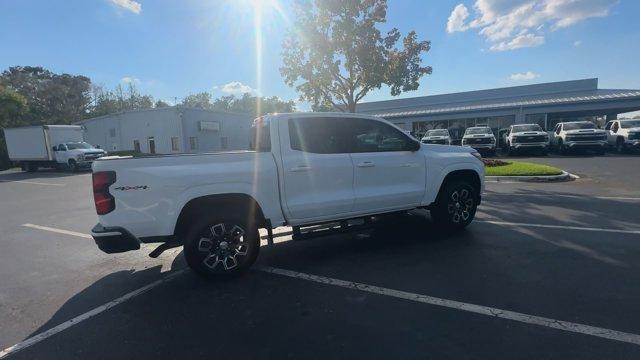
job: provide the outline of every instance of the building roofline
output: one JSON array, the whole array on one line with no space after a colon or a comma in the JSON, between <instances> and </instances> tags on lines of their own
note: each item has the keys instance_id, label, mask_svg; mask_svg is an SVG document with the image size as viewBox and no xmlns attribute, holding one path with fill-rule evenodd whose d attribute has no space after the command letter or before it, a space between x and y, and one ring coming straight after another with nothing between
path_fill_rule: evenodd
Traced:
<instances>
[{"instance_id":1,"label":"building roofline","mask_svg":"<svg viewBox=\"0 0 640 360\"><path fill-rule=\"evenodd\" d=\"M87 119L79 120L73 124L83 124L105 118L132 113L136 113L152 111L174 111L178 112L181 110L190 110L207 112L212 113L228 114L232 115L245 116L252 116L244 113L231 112L219 110L204 109L193 107L187 107L178 105L176 106L171 106L159 108L138 109L134 110L128 110L111 113Z\"/></svg>"},{"instance_id":2,"label":"building roofline","mask_svg":"<svg viewBox=\"0 0 640 360\"><path fill-rule=\"evenodd\" d=\"M551 82L513 86L466 91L462 92L438 94L425 96L377 101L361 103L357 105L357 111L380 111L386 108L400 109L405 108L425 106L436 106L442 104L450 104L463 103L473 101L483 101L499 99L516 98L526 96L547 95L572 92L594 90L598 90L598 78L588 78L575 80Z\"/></svg>"}]
</instances>

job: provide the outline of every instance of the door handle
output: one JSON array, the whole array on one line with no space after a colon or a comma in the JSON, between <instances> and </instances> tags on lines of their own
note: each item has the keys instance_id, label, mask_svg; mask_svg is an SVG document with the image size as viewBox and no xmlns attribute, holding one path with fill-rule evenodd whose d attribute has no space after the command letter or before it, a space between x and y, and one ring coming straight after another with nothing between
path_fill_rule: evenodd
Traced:
<instances>
[{"instance_id":1,"label":"door handle","mask_svg":"<svg viewBox=\"0 0 640 360\"><path fill-rule=\"evenodd\" d=\"M309 166L304 166L300 165L302 166L297 166L290 169L291 172L302 172L311 170L311 167Z\"/></svg>"},{"instance_id":2,"label":"door handle","mask_svg":"<svg viewBox=\"0 0 640 360\"><path fill-rule=\"evenodd\" d=\"M365 161L365 162L358 163L357 166L362 168L367 167L374 167L375 165L375 163L369 161Z\"/></svg>"},{"instance_id":3,"label":"door handle","mask_svg":"<svg viewBox=\"0 0 640 360\"><path fill-rule=\"evenodd\" d=\"M416 167L419 165L416 163L404 163L406 164L402 164L401 167Z\"/></svg>"}]
</instances>

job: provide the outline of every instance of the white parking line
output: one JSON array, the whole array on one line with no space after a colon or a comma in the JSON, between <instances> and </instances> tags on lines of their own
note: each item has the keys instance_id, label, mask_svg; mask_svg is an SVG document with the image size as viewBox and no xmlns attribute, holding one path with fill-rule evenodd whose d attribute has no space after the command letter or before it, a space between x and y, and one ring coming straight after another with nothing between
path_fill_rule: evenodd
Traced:
<instances>
[{"instance_id":1,"label":"white parking line","mask_svg":"<svg viewBox=\"0 0 640 360\"><path fill-rule=\"evenodd\" d=\"M617 341L640 345L640 335L548 318L495 308L396 290L360 283L342 280L265 266L255 266L255 270L299 279L387 296L479 314L509 320L556 329L564 331L589 335ZM89 319L113 307L123 303L156 287L184 273L186 270L179 270L159 280L153 282L63 323L1 351L0 358L29 347L42 341L79 323ZM91 235L65 230L31 224L24 224L24 226L36 229L84 238L91 238ZM517 224L522 226L560 227L558 226L534 224ZM492 221L482 221L502 225L513 225L518 223L511 223ZM575 228L583 231L586 228ZM597 229L600 231L609 229Z\"/></svg>"},{"instance_id":2,"label":"white parking line","mask_svg":"<svg viewBox=\"0 0 640 360\"><path fill-rule=\"evenodd\" d=\"M71 319L54 327L25 340L19 343L0 351L0 359L36 344L75 325L91 318L109 309L127 301L148 291L184 273L186 270L180 270L170 274L163 278L153 282L136 290L130 292L118 298Z\"/></svg>"},{"instance_id":3,"label":"white parking line","mask_svg":"<svg viewBox=\"0 0 640 360\"><path fill-rule=\"evenodd\" d=\"M60 187L62 186L66 186L66 184L54 183L37 182L33 181L19 180L14 181L10 180L0 180L0 182L11 183L19 183L35 185L50 186L56 186Z\"/></svg>"},{"instance_id":4,"label":"white parking line","mask_svg":"<svg viewBox=\"0 0 640 360\"><path fill-rule=\"evenodd\" d=\"M57 233L74 236L84 238L92 239L91 235L72 231L54 228L43 226L31 224L27 223L22 225L23 226L36 229L41 230Z\"/></svg>"},{"instance_id":5,"label":"white parking line","mask_svg":"<svg viewBox=\"0 0 640 360\"><path fill-rule=\"evenodd\" d=\"M637 201L640 201L640 197L625 197L603 196L581 195L559 194L542 194L520 193L512 193L514 194L506 193L485 193L484 196L505 196L528 197L549 197L553 198L557 197L572 198L586 200L596 199L607 200Z\"/></svg>"},{"instance_id":6,"label":"white parking line","mask_svg":"<svg viewBox=\"0 0 640 360\"><path fill-rule=\"evenodd\" d=\"M554 225L540 224L520 223L499 221L485 220L481 220L477 219L473 222L482 223L486 223L490 224L507 226L522 227L551 228L550 229L576 230L583 231L608 232L614 233L635 234L640 234L640 230L632 230L614 229L600 228L582 227L576 226Z\"/></svg>"},{"instance_id":7,"label":"white parking line","mask_svg":"<svg viewBox=\"0 0 640 360\"><path fill-rule=\"evenodd\" d=\"M262 266L258 270L274 274L345 288L381 295L464 311L492 317L511 320L533 325L537 325L564 331L594 336L617 341L640 345L640 335L576 323L558 320L506 310L423 295L359 283L276 268Z\"/></svg>"}]
</instances>

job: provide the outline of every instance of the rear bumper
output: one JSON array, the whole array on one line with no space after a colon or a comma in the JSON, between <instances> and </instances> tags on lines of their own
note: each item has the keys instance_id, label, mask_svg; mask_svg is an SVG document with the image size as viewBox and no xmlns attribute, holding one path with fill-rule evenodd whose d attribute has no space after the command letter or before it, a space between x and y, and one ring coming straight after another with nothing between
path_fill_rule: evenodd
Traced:
<instances>
[{"instance_id":1,"label":"rear bumper","mask_svg":"<svg viewBox=\"0 0 640 360\"><path fill-rule=\"evenodd\" d=\"M108 254L117 253L140 249L140 241L125 229L120 227L104 227L100 224L96 224L91 231L91 234L96 244L100 250Z\"/></svg>"}]
</instances>

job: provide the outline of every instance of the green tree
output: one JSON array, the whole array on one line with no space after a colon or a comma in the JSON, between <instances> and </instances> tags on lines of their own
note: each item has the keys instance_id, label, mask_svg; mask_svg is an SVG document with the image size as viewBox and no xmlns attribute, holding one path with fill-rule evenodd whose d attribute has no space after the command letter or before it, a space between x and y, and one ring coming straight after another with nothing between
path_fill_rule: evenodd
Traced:
<instances>
[{"instance_id":1,"label":"green tree","mask_svg":"<svg viewBox=\"0 0 640 360\"><path fill-rule=\"evenodd\" d=\"M416 33L412 30L402 40L402 49L395 47L402 35L395 27L383 36L377 26L386 22L387 0L297 0L294 9L295 25L284 40L282 53L283 65L280 70L286 84L295 88L300 94L300 99L311 102L314 109L325 109L331 107L337 110L355 112L357 103L371 90L378 89L383 85L389 86L391 95L396 96L403 92L415 90L419 88L419 80L423 75L432 73L431 67L422 65L421 55L430 50L430 41L418 41Z\"/></svg>"},{"instance_id":2,"label":"green tree","mask_svg":"<svg viewBox=\"0 0 640 360\"><path fill-rule=\"evenodd\" d=\"M191 94L184 98L181 104L183 106L210 110L213 108L213 104L211 102L211 94L207 92L199 92L201 93Z\"/></svg>"},{"instance_id":3,"label":"green tree","mask_svg":"<svg viewBox=\"0 0 640 360\"><path fill-rule=\"evenodd\" d=\"M166 102L161 100L157 100L154 105L154 108L159 108L170 107L170 105Z\"/></svg>"},{"instance_id":4,"label":"green tree","mask_svg":"<svg viewBox=\"0 0 640 360\"><path fill-rule=\"evenodd\" d=\"M240 98L233 95L223 96L214 100L212 110L251 114L257 117L269 113L282 113L295 111L295 104L293 100L286 101L276 96L268 97L262 97L254 96L248 93L244 93Z\"/></svg>"},{"instance_id":5,"label":"green tree","mask_svg":"<svg viewBox=\"0 0 640 360\"><path fill-rule=\"evenodd\" d=\"M28 111L24 116L24 120L29 124L68 124L83 118L89 110L91 99L90 92L91 80L87 77L78 75L56 74L42 67L22 66L14 66L4 71L0 76L0 84L13 89L26 98L28 105Z\"/></svg>"},{"instance_id":6,"label":"green tree","mask_svg":"<svg viewBox=\"0 0 640 360\"><path fill-rule=\"evenodd\" d=\"M28 111L27 101L26 98L10 88L6 88L0 85L0 170L3 170L9 167L10 163L8 156L4 135L3 128L15 127L25 124L23 117Z\"/></svg>"}]
</instances>

